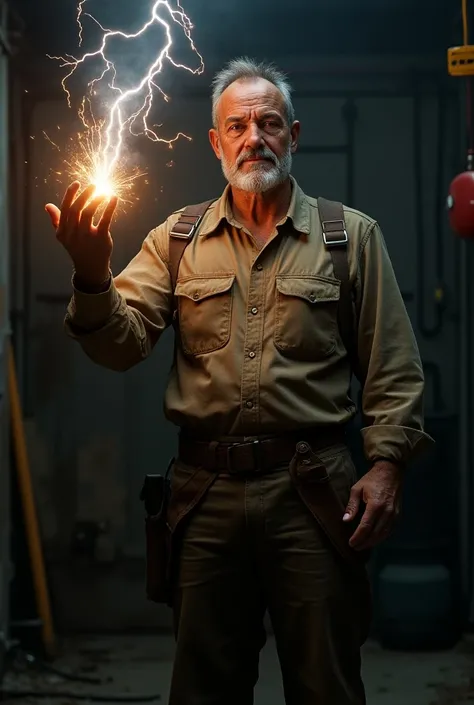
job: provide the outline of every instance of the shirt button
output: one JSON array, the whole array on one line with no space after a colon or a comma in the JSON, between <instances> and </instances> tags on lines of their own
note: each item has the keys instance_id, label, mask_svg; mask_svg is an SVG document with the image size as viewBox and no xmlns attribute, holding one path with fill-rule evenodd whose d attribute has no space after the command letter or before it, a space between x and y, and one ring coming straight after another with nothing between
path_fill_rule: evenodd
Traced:
<instances>
[{"instance_id":1,"label":"shirt button","mask_svg":"<svg viewBox=\"0 0 474 705\"><path fill-rule=\"evenodd\" d=\"M251 312L254 316L255 315L258 313L258 309L255 307L254 306L251 310Z\"/></svg>"},{"instance_id":2,"label":"shirt button","mask_svg":"<svg viewBox=\"0 0 474 705\"><path fill-rule=\"evenodd\" d=\"M254 357L255 359L256 353L254 351L250 351L249 353L249 357L253 359Z\"/></svg>"},{"instance_id":3,"label":"shirt button","mask_svg":"<svg viewBox=\"0 0 474 705\"><path fill-rule=\"evenodd\" d=\"M310 300L312 301L316 300L314 299L316 298L314 293L311 293L309 296Z\"/></svg>"},{"instance_id":4,"label":"shirt button","mask_svg":"<svg viewBox=\"0 0 474 705\"><path fill-rule=\"evenodd\" d=\"M199 297L199 295L196 291L193 295L193 299L197 300Z\"/></svg>"},{"instance_id":5,"label":"shirt button","mask_svg":"<svg viewBox=\"0 0 474 705\"><path fill-rule=\"evenodd\" d=\"M263 269L263 265L259 263L256 267L258 271L262 271Z\"/></svg>"},{"instance_id":6,"label":"shirt button","mask_svg":"<svg viewBox=\"0 0 474 705\"><path fill-rule=\"evenodd\" d=\"M248 409L252 409L253 407L253 402L249 400L246 402L246 406Z\"/></svg>"}]
</instances>

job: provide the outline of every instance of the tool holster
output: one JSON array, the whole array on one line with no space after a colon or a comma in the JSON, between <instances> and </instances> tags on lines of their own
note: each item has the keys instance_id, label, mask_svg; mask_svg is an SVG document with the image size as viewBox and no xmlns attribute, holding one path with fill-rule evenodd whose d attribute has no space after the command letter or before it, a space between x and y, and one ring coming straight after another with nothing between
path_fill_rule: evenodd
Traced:
<instances>
[{"instance_id":1,"label":"tool holster","mask_svg":"<svg viewBox=\"0 0 474 705\"><path fill-rule=\"evenodd\" d=\"M146 540L146 593L149 600L159 603L170 603L169 571L171 544L171 533L167 519L170 494L170 481L167 472L165 476L161 475L146 475L141 492L140 498L144 503L146 514L145 518Z\"/></svg>"}]
</instances>

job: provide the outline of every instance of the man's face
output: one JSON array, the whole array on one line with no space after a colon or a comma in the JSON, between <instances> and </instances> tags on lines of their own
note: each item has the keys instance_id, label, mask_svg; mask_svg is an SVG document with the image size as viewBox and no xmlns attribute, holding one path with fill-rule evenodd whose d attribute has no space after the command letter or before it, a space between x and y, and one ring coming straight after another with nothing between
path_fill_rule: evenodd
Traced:
<instances>
[{"instance_id":1,"label":"man's face","mask_svg":"<svg viewBox=\"0 0 474 705\"><path fill-rule=\"evenodd\" d=\"M218 123L217 128L209 131L210 140L216 156L220 159L224 175L231 186L249 192L260 193L270 190L287 179L291 170L292 154L296 151L300 125L296 121L291 127L288 122L284 99L278 88L264 79L253 79L233 82L223 93L218 105L217 117Z\"/></svg>"}]
</instances>

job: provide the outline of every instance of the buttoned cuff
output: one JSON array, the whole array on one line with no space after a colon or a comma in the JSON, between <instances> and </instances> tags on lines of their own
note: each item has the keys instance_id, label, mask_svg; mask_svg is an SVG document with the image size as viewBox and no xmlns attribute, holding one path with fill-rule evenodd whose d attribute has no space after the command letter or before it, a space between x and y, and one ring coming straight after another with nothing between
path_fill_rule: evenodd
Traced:
<instances>
[{"instance_id":1,"label":"buttoned cuff","mask_svg":"<svg viewBox=\"0 0 474 705\"><path fill-rule=\"evenodd\" d=\"M378 458L383 458L399 463L404 464L408 462L430 447L435 441L429 435L422 431L408 427L392 425L375 425L360 429L363 437L365 455L370 462L374 462Z\"/></svg>"},{"instance_id":2,"label":"buttoned cuff","mask_svg":"<svg viewBox=\"0 0 474 705\"><path fill-rule=\"evenodd\" d=\"M117 311L121 304L121 298L115 286L113 278L111 276L109 288L106 291L96 294L85 293L77 289L74 285L74 276L72 280L73 292L73 296L68 307L66 317L66 324L70 324L73 328L88 331L93 331L103 327Z\"/></svg>"}]
</instances>

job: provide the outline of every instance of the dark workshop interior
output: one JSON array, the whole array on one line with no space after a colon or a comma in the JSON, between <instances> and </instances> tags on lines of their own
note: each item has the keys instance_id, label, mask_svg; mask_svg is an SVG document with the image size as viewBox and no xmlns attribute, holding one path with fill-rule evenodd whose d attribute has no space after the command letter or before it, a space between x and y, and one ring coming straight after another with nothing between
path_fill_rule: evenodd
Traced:
<instances>
[{"instance_id":1,"label":"dark workshop interior","mask_svg":"<svg viewBox=\"0 0 474 705\"><path fill-rule=\"evenodd\" d=\"M373 629L362 653L368 705L460 705L474 700L474 446L473 304L474 228L455 233L449 218L448 193L454 178L467 170L473 125L470 86L474 46L458 64L448 50L469 44L468 27L474 44L474 2L411 0L291 0L183 0L182 6L192 21L192 38L205 66L177 32L176 60L192 66L194 73L166 64L160 85L171 101L155 98L157 130L167 139L179 132L188 135L172 145L138 136L127 140L127 167L147 172L133 184L134 199L114 221L113 271L118 274L139 249L146 234L178 208L219 195L224 187L223 175L207 141L211 118L210 88L213 75L228 59L244 55L273 61L286 72L294 88L294 106L302 127L300 146L293 160L293 175L307 194L336 199L375 218L381 225L420 350L426 378L425 424L437 445L408 468L401 515L394 534L373 552L369 567L374 599ZM150 359L123 374L97 367L64 332L63 317L72 292L70 261L56 241L43 207L49 200L58 204L70 180L64 163L80 129L79 111L87 84L100 70L100 62L85 62L67 84L72 104L61 84L74 59L97 49L106 27L132 34L147 21L153 0L82 0L0 0L0 700L30 703L75 703L75 698L167 701L174 646L170 609L146 600L144 509L139 497L144 475L166 466L175 453L176 429L164 418L162 402L173 354L173 331L168 329ZM116 41L116 74L131 88L164 37L158 33L141 41ZM284 697L270 623L269 638L262 655L255 705L283 705ZM351 444L360 474L365 467L357 416L351 430Z\"/></svg>"}]
</instances>

